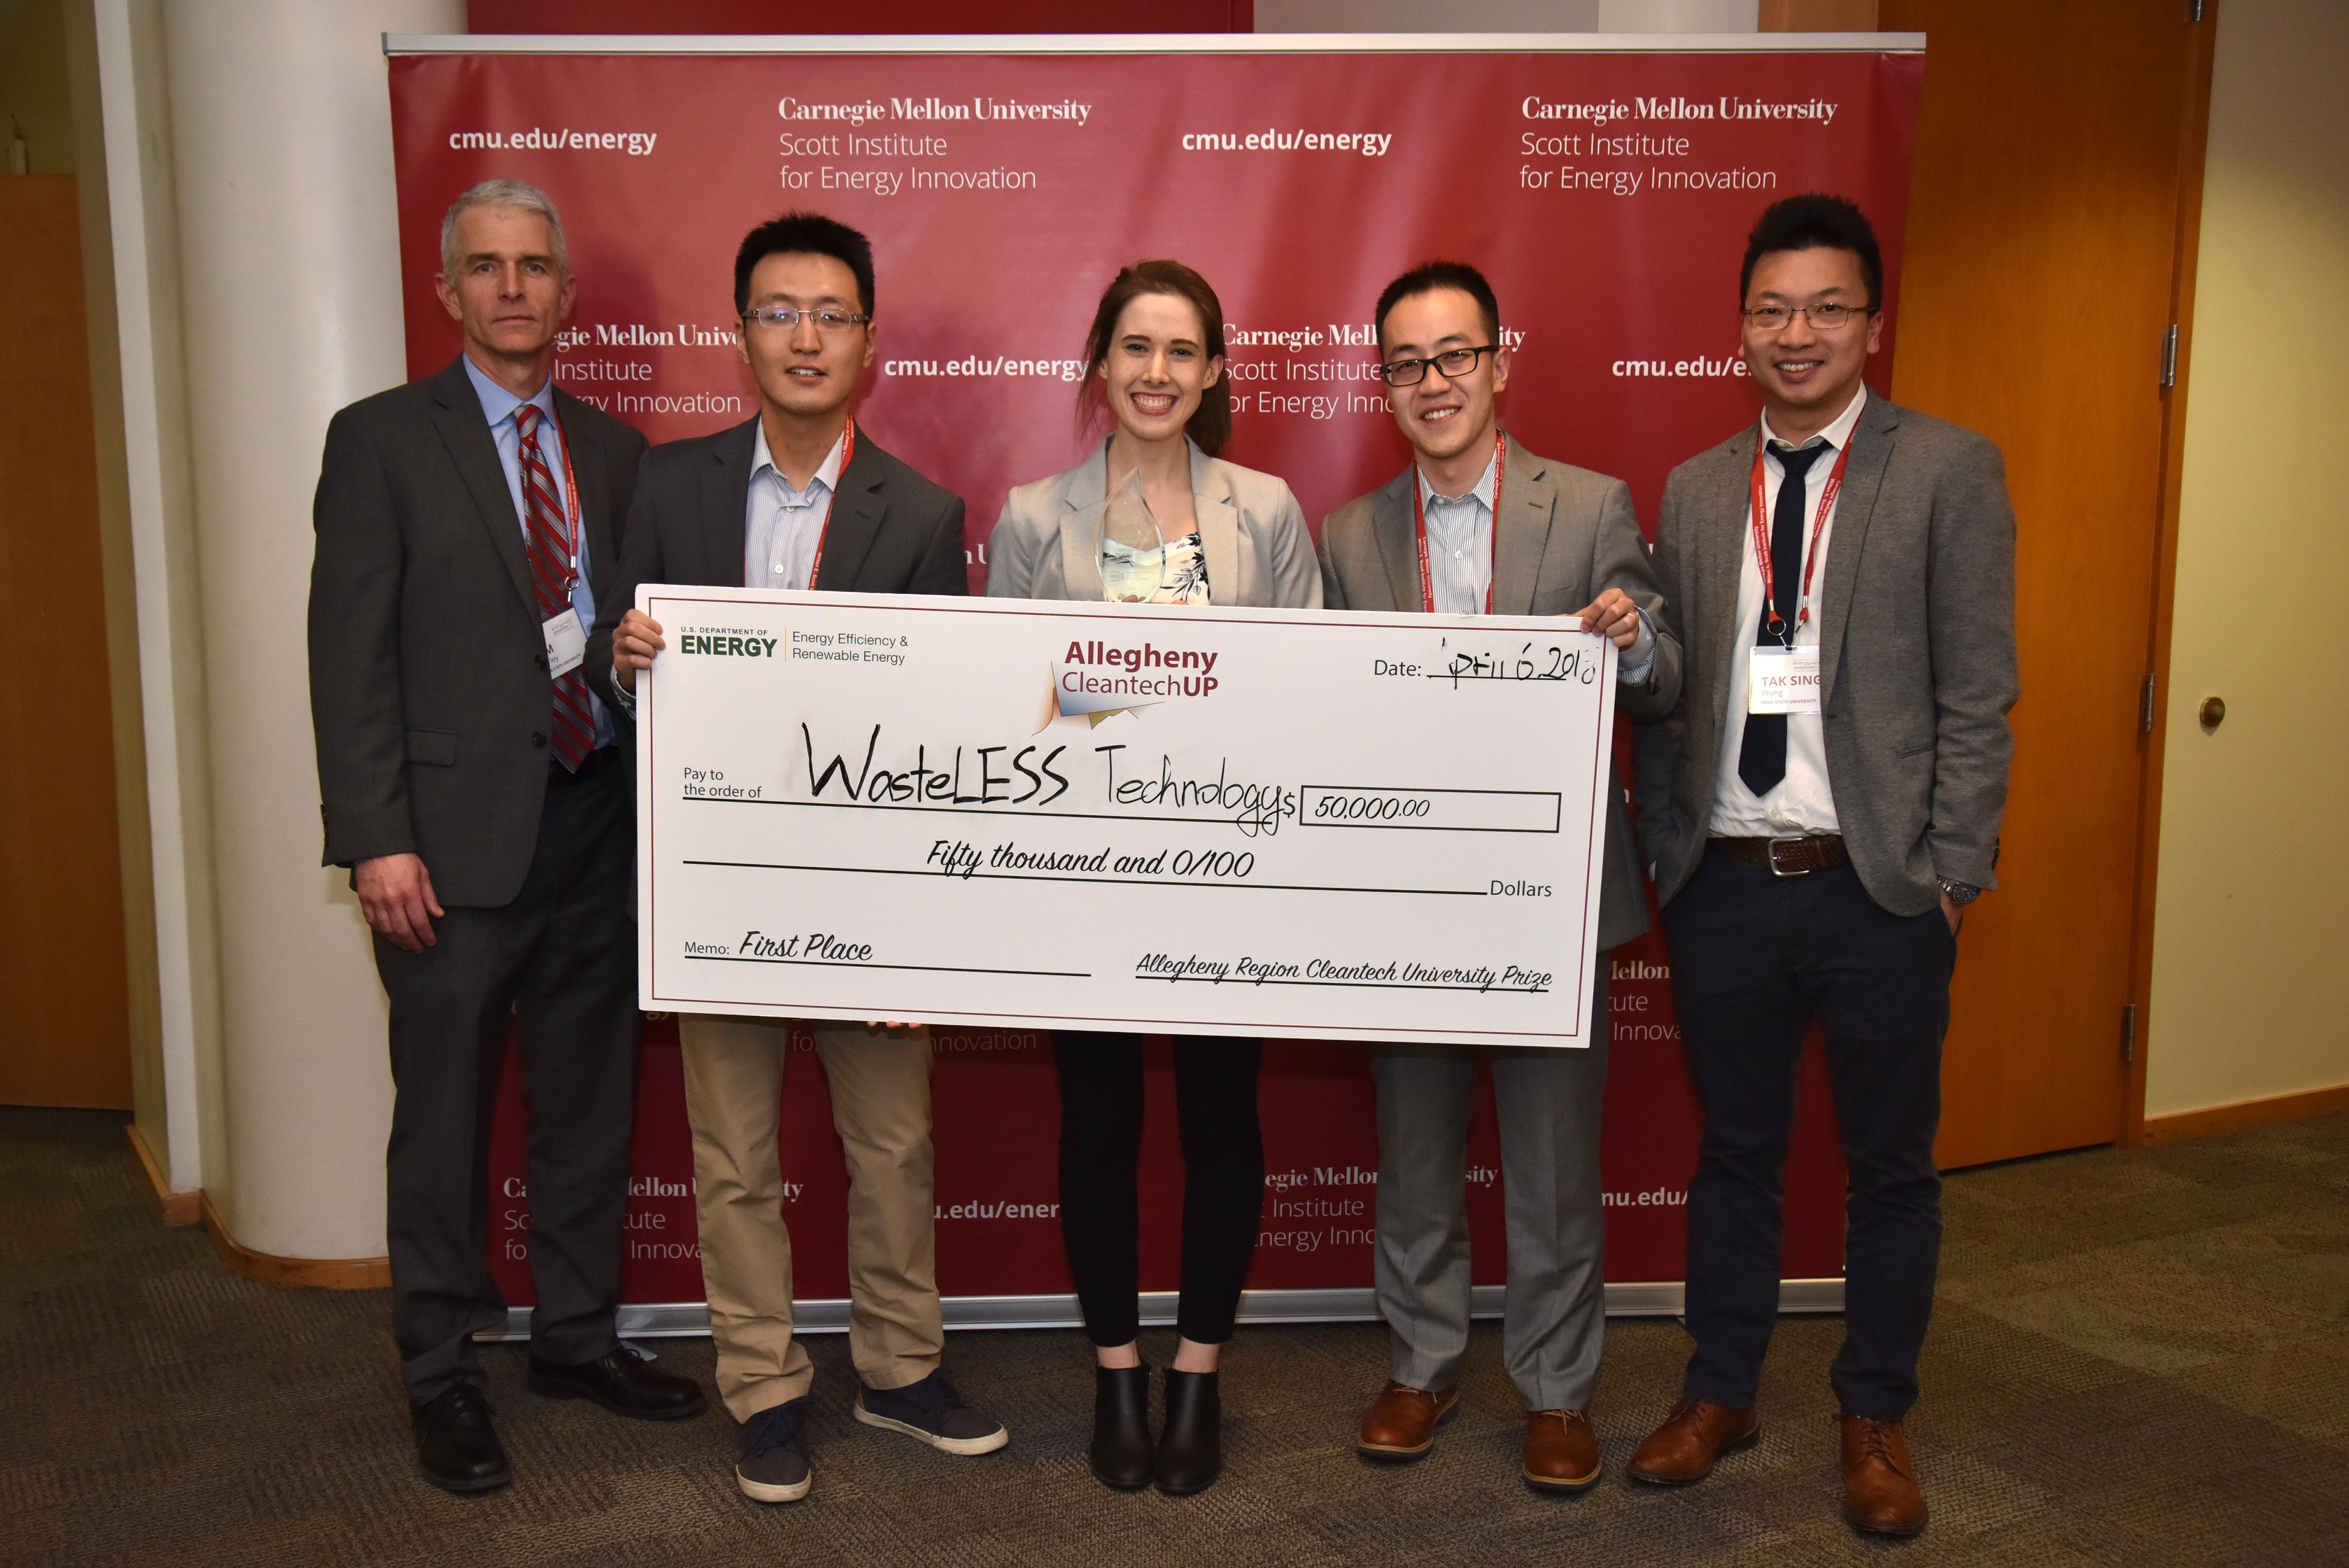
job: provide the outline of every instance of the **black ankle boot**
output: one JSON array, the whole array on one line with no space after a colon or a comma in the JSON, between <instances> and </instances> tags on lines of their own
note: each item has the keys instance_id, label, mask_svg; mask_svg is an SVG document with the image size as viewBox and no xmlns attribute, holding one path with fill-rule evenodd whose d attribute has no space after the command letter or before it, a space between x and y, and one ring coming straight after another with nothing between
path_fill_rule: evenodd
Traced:
<instances>
[{"instance_id":1,"label":"black ankle boot","mask_svg":"<svg viewBox=\"0 0 2349 1568\"><path fill-rule=\"evenodd\" d=\"M1189 1373L1169 1369L1165 1378L1165 1421L1157 1449L1155 1478L1159 1491L1168 1495L1186 1495L1205 1490L1217 1479L1221 1467L1219 1388L1216 1372Z\"/></svg>"},{"instance_id":2,"label":"black ankle boot","mask_svg":"<svg viewBox=\"0 0 2349 1568\"><path fill-rule=\"evenodd\" d=\"M1142 1364L1129 1368L1097 1367L1094 1429L1089 1454L1092 1472L1105 1486L1123 1491L1138 1491L1149 1485L1153 1475L1154 1447L1149 1422L1149 1367Z\"/></svg>"}]
</instances>

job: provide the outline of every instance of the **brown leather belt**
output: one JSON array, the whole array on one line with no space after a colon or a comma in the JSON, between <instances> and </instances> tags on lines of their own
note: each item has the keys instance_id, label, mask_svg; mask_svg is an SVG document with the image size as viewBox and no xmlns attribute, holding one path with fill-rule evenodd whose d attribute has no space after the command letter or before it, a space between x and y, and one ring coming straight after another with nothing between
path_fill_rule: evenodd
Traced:
<instances>
[{"instance_id":1,"label":"brown leather belt","mask_svg":"<svg viewBox=\"0 0 2349 1568\"><path fill-rule=\"evenodd\" d=\"M1746 862L1764 867L1780 877L1800 876L1838 866L1847 860L1841 837L1837 835L1816 835L1782 838L1747 837L1716 837L1708 841L1708 846Z\"/></svg>"}]
</instances>

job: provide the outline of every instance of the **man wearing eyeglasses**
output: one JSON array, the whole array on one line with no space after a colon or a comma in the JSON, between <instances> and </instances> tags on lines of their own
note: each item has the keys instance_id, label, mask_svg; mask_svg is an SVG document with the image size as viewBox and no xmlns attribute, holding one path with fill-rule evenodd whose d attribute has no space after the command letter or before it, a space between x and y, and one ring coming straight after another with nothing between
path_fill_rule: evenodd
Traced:
<instances>
[{"instance_id":1,"label":"man wearing eyeglasses","mask_svg":"<svg viewBox=\"0 0 2349 1568\"><path fill-rule=\"evenodd\" d=\"M1868 219L1847 199L1803 194L1771 206L1750 236L1743 267L1744 356L1764 405L1758 423L1673 470L1662 499L1656 562L1689 650L1682 704L1638 742L1639 827L1656 870L1686 1057L1706 1116L1698 1172L1689 1192L1686 1322L1695 1342L1677 1406L1630 1460L1633 1478L1663 1486L1702 1480L1722 1452L1755 1439L1757 1382L1777 1311L1783 1173L1802 1041L1814 1020L1822 1025L1847 1173L1845 1340L1829 1373L1839 1401L1846 1519L1868 1533L1914 1535L1927 1515L1902 1432L1932 1301L1941 1226L1934 1143L1949 986L1963 907L1992 884L2012 742L2006 715L2019 694L2013 614L2013 521L1997 449L1985 438L1872 395L1861 377L1882 335L1882 261Z\"/></svg>"},{"instance_id":2,"label":"man wearing eyeglasses","mask_svg":"<svg viewBox=\"0 0 2349 1568\"><path fill-rule=\"evenodd\" d=\"M1414 454L1413 464L1378 490L1343 505L1326 521L1319 547L1327 607L1456 614L1573 614L1619 647L1619 712L1651 720L1668 713L1679 696L1681 659L1625 484L1533 453L1498 432L1495 401L1510 377L1493 290L1474 267L1438 261L1398 277L1381 295L1376 315L1390 409ZM1528 1410L1521 1468L1526 1482L1547 1491L1580 1491L1598 1481L1600 1452L1588 1411L1603 1342L1602 1217L1599 1154L1607 1057L1603 1028L1587 1049L1490 1047L1506 1204L1508 1275L1501 1354ZM1464 1211L1466 1130L1476 1090L1477 1048L1445 1045L1373 1047L1381 1150L1375 1261L1376 1301L1391 1330L1391 1379L1361 1418L1357 1447L1369 1457L1401 1460L1425 1455L1457 1401L1471 1320L1470 1247ZM1619 784L1610 779L1599 941L1610 949L1647 929L1646 900ZM1594 975L1591 1017L1607 1017L1604 965Z\"/></svg>"},{"instance_id":3,"label":"man wearing eyeglasses","mask_svg":"<svg viewBox=\"0 0 2349 1568\"><path fill-rule=\"evenodd\" d=\"M792 213L753 229L738 250L734 274L739 351L757 384L760 411L740 427L655 448L647 457L616 574L605 594L587 661L616 708L633 716L636 685L665 647L664 628L633 606L641 582L947 595L967 593L962 501L883 449L850 416L850 400L874 352L873 255L864 235L820 214ZM790 1242L778 1159L780 1104L791 1026L787 1021L685 1015L679 1027L695 1157L699 1238L721 1398L744 1429L737 1486L760 1502L793 1502L811 1491L810 1359L794 1336ZM963 1402L939 1368L944 1336L935 1266L930 1038L926 1028L811 1022L848 1168L851 1355L861 1383L854 1417L957 1456L992 1451L1009 1440L999 1422Z\"/></svg>"}]
</instances>

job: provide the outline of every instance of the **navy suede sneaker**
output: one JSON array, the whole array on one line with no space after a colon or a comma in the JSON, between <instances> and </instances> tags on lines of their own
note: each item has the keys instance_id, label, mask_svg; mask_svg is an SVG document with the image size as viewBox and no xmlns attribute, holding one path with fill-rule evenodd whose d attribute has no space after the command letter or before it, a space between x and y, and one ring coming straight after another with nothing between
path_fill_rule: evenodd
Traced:
<instances>
[{"instance_id":1,"label":"navy suede sneaker","mask_svg":"<svg viewBox=\"0 0 2349 1568\"><path fill-rule=\"evenodd\" d=\"M804 1397L757 1413L745 1424L742 1453L736 1470L738 1484L745 1495L761 1503L787 1503L806 1497L812 1487L811 1460L802 1423L810 1400Z\"/></svg>"},{"instance_id":2,"label":"navy suede sneaker","mask_svg":"<svg viewBox=\"0 0 2349 1568\"><path fill-rule=\"evenodd\" d=\"M991 1416L962 1401L942 1371L934 1371L925 1378L904 1387L887 1390L861 1387L854 1416L864 1424L902 1432L942 1451L957 1455L975 1455L999 1449L1008 1443L1008 1430Z\"/></svg>"}]
</instances>

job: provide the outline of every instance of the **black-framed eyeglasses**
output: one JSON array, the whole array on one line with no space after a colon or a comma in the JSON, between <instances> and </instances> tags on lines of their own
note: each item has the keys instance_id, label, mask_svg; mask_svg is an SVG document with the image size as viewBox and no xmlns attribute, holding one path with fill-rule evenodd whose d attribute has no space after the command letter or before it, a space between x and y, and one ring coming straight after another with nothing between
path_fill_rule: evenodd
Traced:
<instances>
[{"instance_id":1,"label":"black-framed eyeglasses","mask_svg":"<svg viewBox=\"0 0 2349 1568\"><path fill-rule=\"evenodd\" d=\"M1499 345L1488 345L1452 349L1430 357L1402 359L1383 363L1378 366L1378 374L1389 386L1401 387L1416 384L1423 380L1429 366L1436 367L1448 380L1456 380L1473 373L1482 355L1497 351Z\"/></svg>"},{"instance_id":2,"label":"black-framed eyeglasses","mask_svg":"<svg viewBox=\"0 0 2349 1568\"><path fill-rule=\"evenodd\" d=\"M869 323L870 315L830 307L804 310L790 305L760 306L744 312L741 319L747 324L760 324L783 330L794 328L803 317L812 321L822 335L842 334L853 327Z\"/></svg>"},{"instance_id":3,"label":"black-framed eyeglasses","mask_svg":"<svg viewBox=\"0 0 2349 1568\"><path fill-rule=\"evenodd\" d=\"M1874 314L1873 307L1851 305L1830 302L1802 307L1766 305L1745 310L1741 313L1750 326L1762 333L1774 334L1784 330L1796 315L1802 315L1814 330L1831 332L1840 329L1856 319Z\"/></svg>"}]
</instances>

